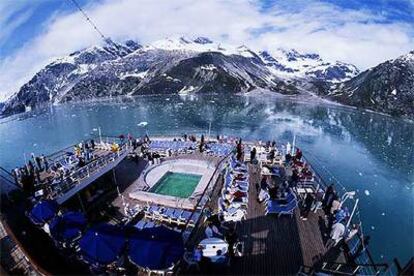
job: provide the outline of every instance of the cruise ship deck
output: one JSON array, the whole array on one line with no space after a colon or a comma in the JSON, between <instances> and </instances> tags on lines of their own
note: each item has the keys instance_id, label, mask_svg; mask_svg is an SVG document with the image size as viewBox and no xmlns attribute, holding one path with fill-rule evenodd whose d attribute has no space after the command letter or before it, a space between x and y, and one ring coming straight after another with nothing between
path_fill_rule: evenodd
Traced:
<instances>
[{"instance_id":1,"label":"cruise ship deck","mask_svg":"<svg viewBox=\"0 0 414 276\"><path fill-rule=\"evenodd\" d=\"M75 209L84 213L88 218L89 225L104 223L126 227L134 227L140 230L163 225L171 230L182 234L185 250L184 257L171 269L154 271L128 263L121 265L122 271L117 266L105 267L114 273L138 274L144 272L183 274L269 275L311 275L316 272L321 272L334 275L351 275L355 274L368 275L389 272L388 265L375 263L363 241L364 237L359 234L347 243L348 253L341 247L333 247L327 250L326 244L329 237L328 222L322 208L317 208L311 211L306 221L301 219L300 210L303 200L298 189L292 197L299 202L288 212L271 213L268 201L259 201L260 185L263 175L263 164L267 162L267 152L262 152L260 162L250 162L246 155L245 162L240 162L246 169L247 179L242 181L247 184L245 192L246 200L241 208L243 216L222 221L223 231L230 226L234 226L237 234L238 254L229 258L228 264L218 271L209 266L197 265L185 258L186 254L191 254L206 237L206 228L212 214L228 213L221 205L228 183L229 172L233 171L231 163L235 161L235 148L233 142L218 143L214 141L208 154L199 152L195 143L186 146L184 150L179 147L175 151L154 149L149 158L140 154L144 150L139 146L133 149L125 144L120 146L115 154L109 150L98 156L87 167L95 161L100 165L91 166L95 170L88 171L60 193L50 193L64 211ZM83 262L79 255L82 250L76 241L62 249L61 244L54 242L52 237L40 227L33 225L25 215L29 212L24 201L17 205L13 205L16 200L9 197L2 204L2 240L12 240L15 244L9 248L12 253L3 255L2 266L12 272L23 271L43 275L68 273L77 274L88 274L88 265ZM150 170L162 164L186 159L183 169L190 169L188 162L204 164L212 169L211 173L197 168L201 174L205 173L207 179L198 184L190 197L193 205L186 205L178 197L174 204L169 196L159 196L161 201L142 200L136 193L146 194L151 191L146 177ZM282 155L278 155L273 165L287 172L271 178L275 185L284 186L291 174L290 168L284 165ZM327 189L312 168L314 188L313 192ZM158 144L159 148L166 143L171 147L181 142L165 142L172 138L162 138ZM252 142L245 145L245 154L254 147L260 147Z\"/></svg>"},{"instance_id":2,"label":"cruise ship deck","mask_svg":"<svg viewBox=\"0 0 414 276\"><path fill-rule=\"evenodd\" d=\"M321 265L325 262L337 261L338 263L346 261L343 255L339 252L328 252L325 247L326 239L323 234L327 234L325 218L323 211L319 210L315 213L311 213L306 222L300 219L299 209L296 209L293 217L285 216L278 217L273 215L266 215L265 206L256 200L258 192L255 188L249 190L249 196L252 200L248 204L246 220L237 223L236 230L239 237L244 246L243 257L235 259L227 269L226 274L231 275L290 275L297 274L304 267L312 267ZM249 165L250 183L260 183L260 168L256 165ZM196 246L198 242L204 238L204 227L200 227L190 242L190 246ZM218 183L216 190L212 195L212 199L209 207L213 209L217 208L216 202L220 195L220 191L222 183Z\"/></svg>"}]
</instances>

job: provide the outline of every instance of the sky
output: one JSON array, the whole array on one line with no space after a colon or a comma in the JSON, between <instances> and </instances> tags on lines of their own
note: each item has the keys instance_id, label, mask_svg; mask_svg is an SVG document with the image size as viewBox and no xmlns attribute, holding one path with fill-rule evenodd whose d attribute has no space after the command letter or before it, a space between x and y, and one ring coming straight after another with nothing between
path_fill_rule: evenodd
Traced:
<instances>
[{"instance_id":1,"label":"sky","mask_svg":"<svg viewBox=\"0 0 414 276\"><path fill-rule=\"evenodd\" d=\"M218 42L237 45L245 45L255 50L267 50L271 52L279 48L294 48L300 51L317 53L330 62L338 60L354 64L363 70L408 52L414 48L414 0L227 0L76 0L104 34L116 41L134 39L145 45L163 38L182 36L191 37L204 36ZM70 0L0 0L0 101L6 99L43 67L56 58L86 47L103 43L100 37L87 22Z\"/></svg>"}]
</instances>

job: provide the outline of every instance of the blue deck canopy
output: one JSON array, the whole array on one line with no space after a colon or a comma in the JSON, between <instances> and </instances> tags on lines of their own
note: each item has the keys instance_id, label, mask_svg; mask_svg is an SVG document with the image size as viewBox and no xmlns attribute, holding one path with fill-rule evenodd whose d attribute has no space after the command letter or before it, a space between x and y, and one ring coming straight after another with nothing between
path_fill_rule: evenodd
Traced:
<instances>
[{"instance_id":1,"label":"blue deck canopy","mask_svg":"<svg viewBox=\"0 0 414 276\"><path fill-rule=\"evenodd\" d=\"M124 230L119 227L113 225L105 224L99 224L89 229L84 235L81 239L79 243L82 255L85 261L92 264L99 264L104 265L109 264L117 260L121 254L125 246L126 239L125 235Z\"/></svg>"},{"instance_id":2,"label":"blue deck canopy","mask_svg":"<svg viewBox=\"0 0 414 276\"><path fill-rule=\"evenodd\" d=\"M49 228L50 228L50 232L52 236L56 241L61 242L70 242L80 236L82 232L86 227L87 223L87 220L84 214L79 212L68 212L60 216L55 217L51 222Z\"/></svg>"},{"instance_id":3,"label":"blue deck canopy","mask_svg":"<svg viewBox=\"0 0 414 276\"><path fill-rule=\"evenodd\" d=\"M52 200L45 200L37 203L32 209L29 214L29 217L33 223L38 225L42 225L52 219L56 214L58 210L58 205L56 201Z\"/></svg>"},{"instance_id":4,"label":"blue deck canopy","mask_svg":"<svg viewBox=\"0 0 414 276\"><path fill-rule=\"evenodd\" d=\"M140 267L152 270L163 270L173 266L175 264L181 259L184 253L184 246L181 234L175 231L162 226L149 228L138 231L139 230L134 231L130 236L128 244L128 254L130 261Z\"/></svg>"}]
</instances>

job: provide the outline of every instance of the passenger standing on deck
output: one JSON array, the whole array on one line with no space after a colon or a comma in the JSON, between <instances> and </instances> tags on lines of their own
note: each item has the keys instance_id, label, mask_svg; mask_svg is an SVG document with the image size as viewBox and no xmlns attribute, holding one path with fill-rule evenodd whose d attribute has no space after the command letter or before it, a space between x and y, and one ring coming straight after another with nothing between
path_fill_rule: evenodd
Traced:
<instances>
[{"instance_id":1,"label":"passenger standing on deck","mask_svg":"<svg viewBox=\"0 0 414 276\"><path fill-rule=\"evenodd\" d=\"M34 175L35 173L37 183L39 184L41 183L40 176L40 169L38 167L34 167Z\"/></svg>"},{"instance_id":2,"label":"passenger standing on deck","mask_svg":"<svg viewBox=\"0 0 414 276\"><path fill-rule=\"evenodd\" d=\"M316 192L315 197L315 202L314 206L312 210L313 211L316 213L317 210L322 206L323 196L324 195L321 189L320 189Z\"/></svg>"},{"instance_id":3,"label":"passenger standing on deck","mask_svg":"<svg viewBox=\"0 0 414 276\"><path fill-rule=\"evenodd\" d=\"M90 148L95 149L95 143L94 139L92 139L90 140L91 146L92 147Z\"/></svg>"},{"instance_id":4,"label":"passenger standing on deck","mask_svg":"<svg viewBox=\"0 0 414 276\"><path fill-rule=\"evenodd\" d=\"M254 161L256 158L256 154L257 152L255 147L254 146L250 153L250 162L253 163L254 163Z\"/></svg>"},{"instance_id":5,"label":"passenger standing on deck","mask_svg":"<svg viewBox=\"0 0 414 276\"><path fill-rule=\"evenodd\" d=\"M225 234L225 240L227 241L229 250L229 255L231 256L235 255L234 254L233 248L237 241L238 241L238 237L235 226L233 225L231 225L228 230Z\"/></svg>"},{"instance_id":6,"label":"passenger standing on deck","mask_svg":"<svg viewBox=\"0 0 414 276\"><path fill-rule=\"evenodd\" d=\"M202 153L204 150L204 146L205 140L204 135L201 135L200 143L199 148L200 153Z\"/></svg>"},{"instance_id":7,"label":"passenger standing on deck","mask_svg":"<svg viewBox=\"0 0 414 276\"><path fill-rule=\"evenodd\" d=\"M15 180L15 182L17 185L20 181L21 174L19 169L17 166L13 171L12 169L12 174Z\"/></svg>"},{"instance_id":8,"label":"passenger standing on deck","mask_svg":"<svg viewBox=\"0 0 414 276\"><path fill-rule=\"evenodd\" d=\"M306 196L305 201L304 199L304 204L301 217L302 220L307 220L307 218L312 207L314 202L314 198L313 194L309 193Z\"/></svg>"},{"instance_id":9,"label":"passenger standing on deck","mask_svg":"<svg viewBox=\"0 0 414 276\"><path fill-rule=\"evenodd\" d=\"M237 143L236 150L237 148L237 157L236 155L237 160L242 162L243 161L242 159L243 155L242 146L242 140L241 137Z\"/></svg>"},{"instance_id":10,"label":"passenger standing on deck","mask_svg":"<svg viewBox=\"0 0 414 276\"><path fill-rule=\"evenodd\" d=\"M198 245L195 249L193 254L194 258L194 262L195 261L198 263L200 263L203 257L203 253L202 248L203 250L202 246Z\"/></svg>"},{"instance_id":11,"label":"passenger standing on deck","mask_svg":"<svg viewBox=\"0 0 414 276\"><path fill-rule=\"evenodd\" d=\"M41 158L38 156L35 157L37 168L41 171L43 170L42 165Z\"/></svg>"},{"instance_id":12,"label":"passenger standing on deck","mask_svg":"<svg viewBox=\"0 0 414 276\"><path fill-rule=\"evenodd\" d=\"M330 234L330 238L327 242L326 247L328 250L334 246L335 246L342 240L345 233L345 227L342 223L336 222L332 227L331 233Z\"/></svg>"},{"instance_id":13,"label":"passenger standing on deck","mask_svg":"<svg viewBox=\"0 0 414 276\"><path fill-rule=\"evenodd\" d=\"M297 161L301 161L302 155L302 153L300 149L298 148L296 148L295 158Z\"/></svg>"},{"instance_id":14,"label":"passenger standing on deck","mask_svg":"<svg viewBox=\"0 0 414 276\"><path fill-rule=\"evenodd\" d=\"M273 163L275 156L275 150L273 149L271 149L269 155L269 159L271 162L272 163Z\"/></svg>"},{"instance_id":15,"label":"passenger standing on deck","mask_svg":"<svg viewBox=\"0 0 414 276\"><path fill-rule=\"evenodd\" d=\"M291 163L292 157L290 154L291 153L287 153L285 156L285 164L288 165Z\"/></svg>"},{"instance_id":16,"label":"passenger standing on deck","mask_svg":"<svg viewBox=\"0 0 414 276\"><path fill-rule=\"evenodd\" d=\"M292 174L290 180L289 186L292 187L296 187L297 185L298 180L299 182L299 175L297 170L295 169L293 169Z\"/></svg>"},{"instance_id":17,"label":"passenger standing on deck","mask_svg":"<svg viewBox=\"0 0 414 276\"><path fill-rule=\"evenodd\" d=\"M291 155L291 144L288 142L286 146L286 155L289 155L287 154Z\"/></svg>"},{"instance_id":18,"label":"passenger standing on deck","mask_svg":"<svg viewBox=\"0 0 414 276\"><path fill-rule=\"evenodd\" d=\"M335 198L332 202L331 204L330 213L332 215L336 213L336 211L338 211L341 207L341 203L338 198Z\"/></svg>"},{"instance_id":19,"label":"passenger standing on deck","mask_svg":"<svg viewBox=\"0 0 414 276\"><path fill-rule=\"evenodd\" d=\"M41 154L41 161L44 167L44 171L47 171L49 169L49 165L47 159L44 155L45 154Z\"/></svg>"},{"instance_id":20,"label":"passenger standing on deck","mask_svg":"<svg viewBox=\"0 0 414 276\"><path fill-rule=\"evenodd\" d=\"M332 203L334 199L335 190L333 184L332 184L328 186L325 192L325 194L324 199L322 203L323 203L323 207L325 211L326 214L328 214L330 210Z\"/></svg>"}]
</instances>

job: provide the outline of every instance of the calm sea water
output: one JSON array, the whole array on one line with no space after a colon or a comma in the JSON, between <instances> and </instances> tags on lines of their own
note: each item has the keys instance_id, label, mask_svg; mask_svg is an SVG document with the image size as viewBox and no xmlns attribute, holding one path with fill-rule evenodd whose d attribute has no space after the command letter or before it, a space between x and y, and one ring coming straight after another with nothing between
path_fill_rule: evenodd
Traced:
<instances>
[{"instance_id":1,"label":"calm sea water","mask_svg":"<svg viewBox=\"0 0 414 276\"><path fill-rule=\"evenodd\" d=\"M413 233L414 229L414 124L376 114L368 113L320 103L302 103L282 98L242 96L230 96L207 95L203 96L158 96L106 101L95 103L69 104L43 110L33 114L0 120L0 166L10 169L24 162L24 155L29 156L31 152L48 154L96 134L96 128L101 127L103 134L116 135L123 133L142 134L159 134L206 133L211 121L211 135L221 134L239 136L249 139L274 140L280 143L292 140L294 133L297 137L297 145L303 149L305 155L312 163L313 167L328 179L333 179L345 186L347 190L354 190L358 193L363 224L364 234L372 236L370 248L379 261L391 261L394 256L404 261L414 255ZM149 122L145 128L138 125L141 121Z\"/></svg>"}]
</instances>

